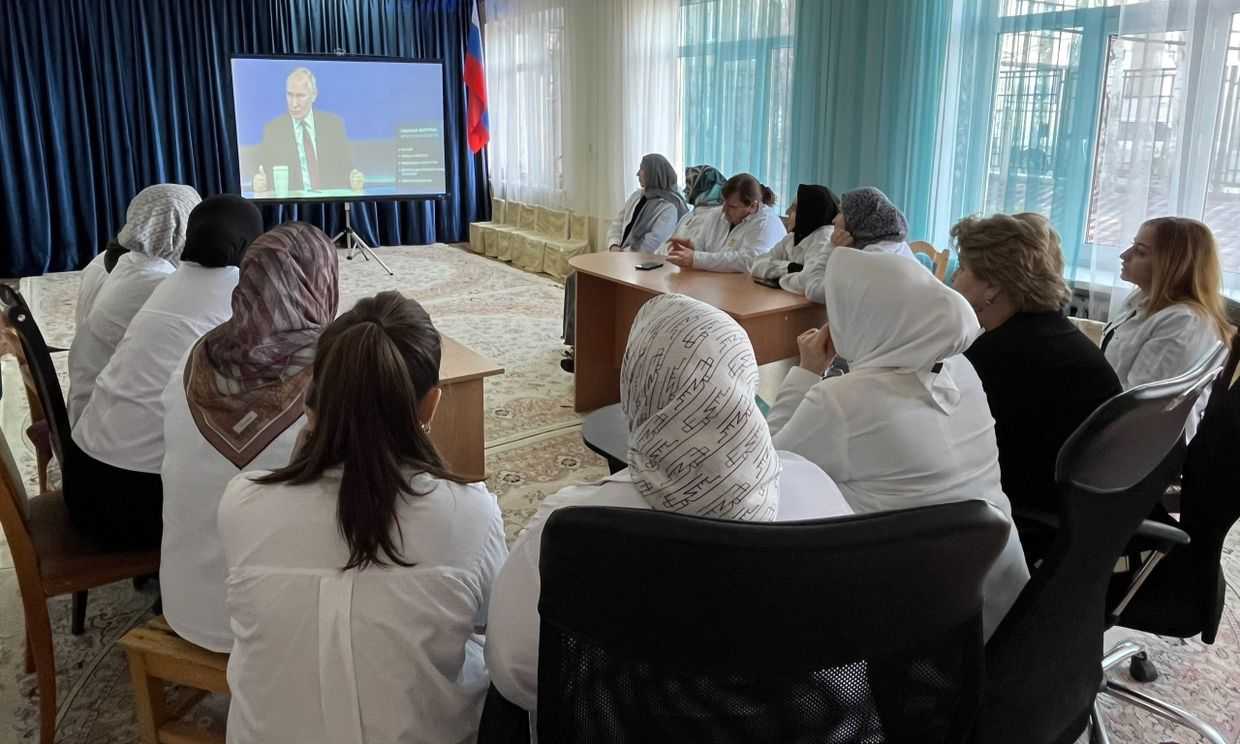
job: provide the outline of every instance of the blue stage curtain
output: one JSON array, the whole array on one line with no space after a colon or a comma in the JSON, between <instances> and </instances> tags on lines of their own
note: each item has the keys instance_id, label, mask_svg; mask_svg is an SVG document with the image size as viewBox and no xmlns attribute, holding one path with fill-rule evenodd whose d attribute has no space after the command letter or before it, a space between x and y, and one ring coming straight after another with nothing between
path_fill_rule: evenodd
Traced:
<instances>
[{"instance_id":1,"label":"blue stage curtain","mask_svg":"<svg viewBox=\"0 0 1240 744\"><path fill-rule=\"evenodd\" d=\"M465 143L466 99L463 84L463 48L473 0L10 0L0 3L0 168L5 195L0 214L0 237L8 243L0 253L0 276L21 276L80 268L122 227L127 202L144 187L165 181L192 185L204 196L238 189L236 136L230 124L231 93L229 59L232 54L356 54L442 59L445 71L447 200L438 201L365 202L354 204L353 226L372 246L467 240L468 224L489 212L485 157L471 155ZM333 236L344 225L342 204L269 206L263 209L269 225L296 219L312 222Z\"/></svg>"}]
</instances>

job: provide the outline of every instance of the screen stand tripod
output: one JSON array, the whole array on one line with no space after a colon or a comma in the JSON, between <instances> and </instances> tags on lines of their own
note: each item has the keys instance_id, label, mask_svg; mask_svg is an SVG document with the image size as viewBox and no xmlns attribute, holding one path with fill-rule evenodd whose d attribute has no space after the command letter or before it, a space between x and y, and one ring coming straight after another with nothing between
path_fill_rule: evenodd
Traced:
<instances>
[{"instance_id":1,"label":"screen stand tripod","mask_svg":"<svg viewBox=\"0 0 1240 744\"><path fill-rule=\"evenodd\" d=\"M342 237L345 238L345 245L348 249L346 260L352 260L355 253L359 253L368 262L372 257L391 276L395 276L394 272L387 265L373 250L351 227L351 202L345 200L344 204L345 216L345 223L344 230L336 235L333 239L333 243L338 243Z\"/></svg>"}]
</instances>

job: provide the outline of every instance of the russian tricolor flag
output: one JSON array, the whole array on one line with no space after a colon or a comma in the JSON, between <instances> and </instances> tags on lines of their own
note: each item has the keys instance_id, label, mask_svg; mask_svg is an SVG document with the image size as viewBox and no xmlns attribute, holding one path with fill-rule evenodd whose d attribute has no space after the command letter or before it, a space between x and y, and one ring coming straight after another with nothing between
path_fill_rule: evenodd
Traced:
<instances>
[{"instance_id":1,"label":"russian tricolor flag","mask_svg":"<svg viewBox=\"0 0 1240 744\"><path fill-rule=\"evenodd\" d=\"M467 95L467 110L468 122L467 137L471 153L478 153L489 141L489 119L487 109L487 97L485 76L483 64L483 51L477 1L473 2L471 21L468 29L464 65L464 79Z\"/></svg>"}]
</instances>

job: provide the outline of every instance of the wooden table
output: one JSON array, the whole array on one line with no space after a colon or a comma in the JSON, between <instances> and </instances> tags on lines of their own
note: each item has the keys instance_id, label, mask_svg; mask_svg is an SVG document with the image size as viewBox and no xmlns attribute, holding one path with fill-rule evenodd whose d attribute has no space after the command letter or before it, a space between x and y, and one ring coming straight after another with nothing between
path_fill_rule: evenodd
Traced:
<instances>
[{"instance_id":1,"label":"wooden table","mask_svg":"<svg viewBox=\"0 0 1240 744\"><path fill-rule=\"evenodd\" d=\"M443 391L441 401L431 426L431 438L450 469L459 474L478 480L485 479L483 378L504 373L502 368L447 336L443 336L440 376L440 385Z\"/></svg>"},{"instance_id":2,"label":"wooden table","mask_svg":"<svg viewBox=\"0 0 1240 744\"><path fill-rule=\"evenodd\" d=\"M577 273L575 363L575 410L582 413L619 401L620 369L630 329L640 306L658 294L675 293L687 295L720 309L735 319L749 335L759 365L798 355L796 339L801 332L824 323L825 308L798 295L754 283L748 274L721 273L680 269L657 255L627 252L610 252L581 255L570 259L570 265ZM665 261L664 267L648 271L637 271L634 266L648 260Z\"/></svg>"}]
</instances>

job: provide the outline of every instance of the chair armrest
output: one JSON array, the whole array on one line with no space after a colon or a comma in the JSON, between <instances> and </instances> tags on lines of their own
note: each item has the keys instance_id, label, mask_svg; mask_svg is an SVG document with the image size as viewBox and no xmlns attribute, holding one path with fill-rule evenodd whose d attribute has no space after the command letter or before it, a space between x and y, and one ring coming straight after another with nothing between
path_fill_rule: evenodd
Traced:
<instances>
[{"instance_id":1,"label":"chair armrest","mask_svg":"<svg viewBox=\"0 0 1240 744\"><path fill-rule=\"evenodd\" d=\"M1157 544L1156 549L1164 553L1178 545L1182 546L1190 544L1191 540L1189 535L1180 528L1160 522L1149 520L1145 520L1137 527L1136 536L1152 541Z\"/></svg>"}]
</instances>

